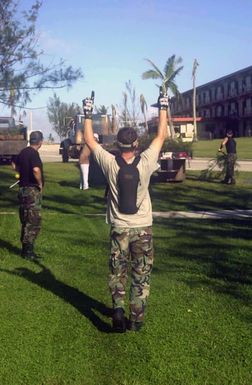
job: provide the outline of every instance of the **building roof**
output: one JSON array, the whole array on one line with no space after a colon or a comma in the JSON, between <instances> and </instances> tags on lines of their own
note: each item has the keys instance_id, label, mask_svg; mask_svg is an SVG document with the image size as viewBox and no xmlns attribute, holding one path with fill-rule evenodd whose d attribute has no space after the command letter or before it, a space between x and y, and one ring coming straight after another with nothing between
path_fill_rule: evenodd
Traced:
<instances>
[{"instance_id":1,"label":"building roof","mask_svg":"<svg viewBox=\"0 0 252 385\"><path fill-rule=\"evenodd\" d=\"M193 123L194 120L193 117L174 117L176 116L172 117L172 122L175 123ZM150 121L149 119L148 124L154 124L158 123L159 119L157 116L155 117L153 117ZM203 120L203 118L201 117L196 117L196 121L199 122Z\"/></svg>"},{"instance_id":2,"label":"building roof","mask_svg":"<svg viewBox=\"0 0 252 385\"><path fill-rule=\"evenodd\" d=\"M207 87L210 86L215 83L221 82L229 78L231 78L239 74L245 73L248 72L252 72L252 66L251 66L244 68L240 70L236 71L232 73L216 79L201 85L196 87L197 91L198 90L201 88ZM192 92L192 89L189 89L189 90L181 92L181 94L184 94L188 92L188 93Z\"/></svg>"}]
</instances>

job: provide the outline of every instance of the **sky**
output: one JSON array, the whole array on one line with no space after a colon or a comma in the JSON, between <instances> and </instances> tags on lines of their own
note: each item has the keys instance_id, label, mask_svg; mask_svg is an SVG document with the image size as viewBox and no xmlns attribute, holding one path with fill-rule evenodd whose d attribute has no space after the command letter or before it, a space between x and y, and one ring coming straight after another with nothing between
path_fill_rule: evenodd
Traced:
<instances>
[{"instance_id":1,"label":"sky","mask_svg":"<svg viewBox=\"0 0 252 385\"><path fill-rule=\"evenodd\" d=\"M192 67L195 57L198 63L196 83L200 85L252 65L251 39L252 35L252 0L246 0L189 0L95 0L91 1L81 0L64 1L60 0L43 0L37 23L37 29L39 45L45 52L43 60L54 64L61 58L65 59L66 64L83 70L84 78L76 82L71 89L45 91L34 97L27 107L32 108L43 107L40 109L28 110L24 122L32 125L32 130L42 130L47 138L50 132L56 137L48 120L46 106L50 97L56 92L62 102L81 104L82 99L95 91L95 102L97 106L104 105L110 108L111 104L122 106L122 95L125 90L125 83L130 80L138 96L144 95L148 105L156 102L158 91L155 80L142 80L142 73L151 68L144 58L151 59L162 71L168 58L173 54L182 57L184 68L176 80L180 92L192 89ZM20 6L24 9L30 8L34 0L20 0ZM149 108L149 116L154 113L153 109Z\"/></svg>"}]
</instances>

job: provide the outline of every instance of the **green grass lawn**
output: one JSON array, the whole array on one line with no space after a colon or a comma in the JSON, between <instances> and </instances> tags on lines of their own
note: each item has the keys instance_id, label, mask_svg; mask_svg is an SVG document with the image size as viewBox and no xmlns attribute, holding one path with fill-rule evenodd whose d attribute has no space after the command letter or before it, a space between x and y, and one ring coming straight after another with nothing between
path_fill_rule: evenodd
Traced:
<instances>
[{"instance_id":1,"label":"green grass lawn","mask_svg":"<svg viewBox=\"0 0 252 385\"><path fill-rule=\"evenodd\" d=\"M10 214L0 214L0 305L1 335L0 354L1 360L0 385L227 385L250 385L252 381L251 284L252 221L238 220L181 220L156 218L154 222L155 262L145 327L138 333L130 332L120 335L111 333L111 302L107 286L108 268L108 227L104 221L104 216L90 215L104 213L103 186L82 192L78 188L78 168L71 164L44 164L47 183L44 194L43 227L37 242L37 250L43 257L42 263L32 263L19 258L19 222L17 213L16 192L7 188L13 181L13 174L7 166L1 167L0 190L0 211ZM214 210L226 208L251 208L251 173L240 173L235 186L227 186L216 183L200 182L196 173L189 173L185 182L176 184L163 184L151 186L154 210Z\"/></svg>"},{"instance_id":2,"label":"green grass lawn","mask_svg":"<svg viewBox=\"0 0 252 385\"><path fill-rule=\"evenodd\" d=\"M199 140L198 142L194 142L192 147L193 151L193 157L202 157L213 158L215 157L219 147L222 140L220 139L215 139L213 140ZM235 139L237 143L237 150L238 160L252 160L252 137L242 137L238 138L235 138Z\"/></svg>"}]
</instances>

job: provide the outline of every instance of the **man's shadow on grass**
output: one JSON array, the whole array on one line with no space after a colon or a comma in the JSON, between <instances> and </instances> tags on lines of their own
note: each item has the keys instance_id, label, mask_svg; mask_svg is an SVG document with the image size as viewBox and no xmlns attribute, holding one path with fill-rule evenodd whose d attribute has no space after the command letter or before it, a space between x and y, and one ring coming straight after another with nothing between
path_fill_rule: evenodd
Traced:
<instances>
[{"instance_id":1,"label":"man's shadow on grass","mask_svg":"<svg viewBox=\"0 0 252 385\"><path fill-rule=\"evenodd\" d=\"M24 267L17 268L13 270L0 269L0 272L4 272L16 276L21 277L32 283L37 285L42 288L51 292L74 307L83 315L90 320L95 327L101 332L110 333L112 332L112 327L101 319L95 312L98 312L102 315L108 317L112 317L112 310L102 303L72 287L57 279L51 271L40 262L33 262L42 269L38 273Z\"/></svg>"},{"instance_id":2,"label":"man's shadow on grass","mask_svg":"<svg viewBox=\"0 0 252 385\"><path fill-rule=\"evenodd\" d=\"M17 247L12 245L8 242L2 239L0 239L0 247L1 249L5 249L9 251L11 253L16 254L20 256L21 250L22 249L18 248Z\"/></svg>"}]
</instances>

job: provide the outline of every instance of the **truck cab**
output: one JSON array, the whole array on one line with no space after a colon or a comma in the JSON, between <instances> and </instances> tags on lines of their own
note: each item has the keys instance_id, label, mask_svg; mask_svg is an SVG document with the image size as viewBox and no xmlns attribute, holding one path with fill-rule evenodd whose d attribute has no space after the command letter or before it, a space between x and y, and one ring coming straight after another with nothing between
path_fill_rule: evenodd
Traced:
<instances>
[{"instance_id":1,"label":"truck cab","mask_svg":"<svg viewBox=\"0 0 252 385\"><path fill-rule=\"evenodd\" d=\"M69 161L69 158L76 159L78 159L81 150L84 145L83 128L84 115L79 114L72 118L68 118L67 127L68 125L67 137L60 143L59 154L62 155L62 161L65 163Z\"/></svg>"},{"instance_id":2,"label":"truck cab","mask_svg":"<svg viewBox=\"0 0 252 385\"><path fill-rule=\"evenodd\" d=\"M83 129L84 131L84 120L85 118L83 114L78 114L73 118L69 118L67 123L68 129L67 136L60 144L59 153L62 157L62 162L65 163L69 161L69 158L74 159L79 159L80 153L85 143L84 140ZM110 134L111 132L111 123L108 115L97 114L93 114L93 127L94 133L98 134L100 143L111 143L114 139L114 135Z\"/></svg>"},{"instance_id":3,"label":"truck cab","mask_svg":"<svg viewBox=\"0 0 252 385\"><path fill-rule=\"evenodd\" d=\"M19 153L22 149L26 147L28 143L27 138L27 128L20 122L16 125L14 117L0 117L0 162L9 162L14 159Z\"/></svg>"}]
</instances>

